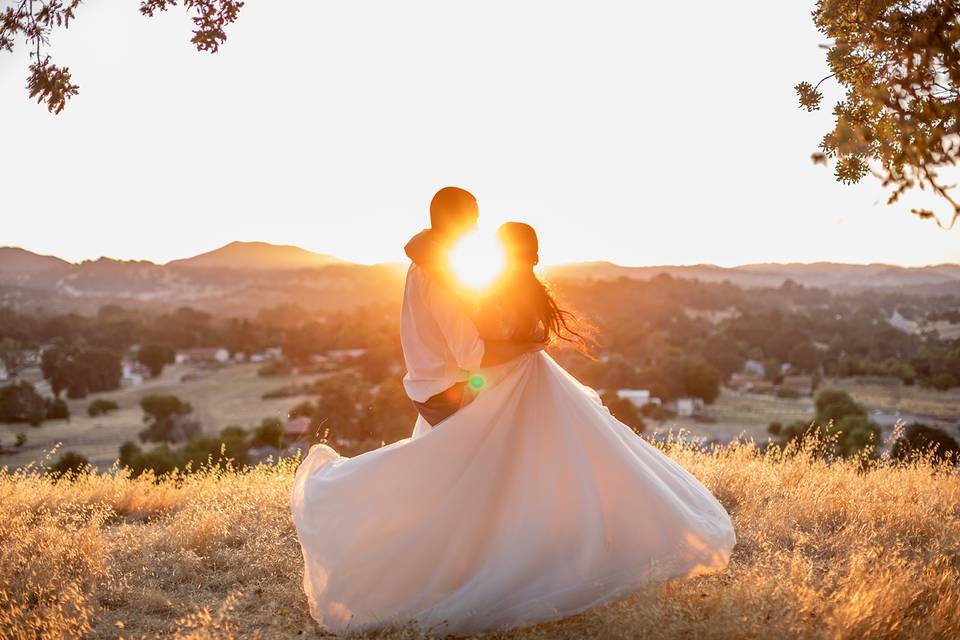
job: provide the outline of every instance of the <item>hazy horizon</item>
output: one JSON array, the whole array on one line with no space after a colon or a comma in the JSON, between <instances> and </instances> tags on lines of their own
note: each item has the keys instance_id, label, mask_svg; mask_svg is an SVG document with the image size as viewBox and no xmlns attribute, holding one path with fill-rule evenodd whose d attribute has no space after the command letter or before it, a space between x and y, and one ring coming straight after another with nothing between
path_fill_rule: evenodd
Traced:
<instances>
[{"instance_id":1,"label":"hazy horizon","mask_svg":"<svg viewBox=\"0 0 960 640\"><path fill-rule=\"evenodd\" d=\"M920 265L900 265L884 262L859 263L827 260L808 262L779 262L773 261L742 263L730 265L724 265L703 262L697 263L625 264L601 258L564 262L542 263L543 267L554 267L579 264L608 263L621 267L633 268L680 267L706 267L737 268L769 265L774 266L789 266L794 265L813 266L819 264L830 264L842 266L886 266L910 268L918 268L944 266L960 266L960 262L943 262ZM27 247L1 245L0 249L21 249L45 257L58 258L74 265L104 259L126 262L148 262L161 266L221 250L232 244L264 244L283 249L302 250L339 260L343 263L371 266L387 264L403 264L407 262L406 258L386 261L362 262L349 260L328 251L316 251L295 245L285 245L269 243L257 240L235 240L196 254L179 256L163 262L157 262L144 258L120 258L109 256L100 256L70 260L62 256L35 251Z\"/></svg>"},{"instance_id":2,"label":"hazy horizon","mask_svg":"<svg viewBox=\"0 0 960 640\"><path fill-rule=\"evenodd\" d=\"M7 134L0 172L11 185L0 208L0 243L76 261L104 256L162 263L211 250L238 238L293 245L363 264L402 261L404 241L427 224L427 205L436 188L455 183L477 194L485 233L506 219L525 220L539 229L543 264L600 261L632 266L832 262L916 266L957 262L959 229L948 233L907 213L914 200L889 208L875 179L850 188L835 182L829 169L811 164L810 155L831 123L830 109L811 115L798 108L793 84L827 75L821 39L805 6L653 5L605 1L584 10L574 3L485 3L482 7L436 1L401 5L374 1L355 3L309 3L299 7L296 21L264 3L246 5L219 55L199 54L188 44L192 24L178 7L153 19L142 18L134 5L82 4L70 29L54 33L52 55L69 68L82 92L56 117L26 96L27 50L19 42L13 54L0 54L0 107L15 126ZM760 12L765 26L730 18L741 11ZM827 81L827 99L836 98L836 86Z\"/></svg>"}]
</instances>

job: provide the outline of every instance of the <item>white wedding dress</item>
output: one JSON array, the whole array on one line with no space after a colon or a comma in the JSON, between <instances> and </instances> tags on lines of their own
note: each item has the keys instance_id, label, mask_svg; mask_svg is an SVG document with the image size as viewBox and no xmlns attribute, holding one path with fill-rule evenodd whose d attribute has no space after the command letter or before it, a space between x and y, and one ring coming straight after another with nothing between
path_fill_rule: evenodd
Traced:
<instances>
[{"instance_id":1,"label":"white wedding dress","mask_svg":"<svg viewBox=\"0 0 960 640\"><path fill-rule=\"evenodd\" d=\"M412 437L353 458L342 457L326 445L315 445L296 472L291 506L305 561L304 586L312 616L330 632L354 632L390 626L411 626L438 634L459 634L516 627L571 615L631 591L652 580L707 573L725 567L736 538L725 508L691 474L614 418L591 389L579 383L545 353L539 351L484 373L488 382L473 402L432 429L420 417Z\"/></svg>"}]
</instances>

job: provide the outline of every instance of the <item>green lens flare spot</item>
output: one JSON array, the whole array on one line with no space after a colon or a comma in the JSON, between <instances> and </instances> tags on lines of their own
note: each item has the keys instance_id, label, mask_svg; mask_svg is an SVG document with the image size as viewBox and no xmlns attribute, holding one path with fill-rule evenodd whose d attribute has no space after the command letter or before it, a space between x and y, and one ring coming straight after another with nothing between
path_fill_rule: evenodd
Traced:
<instances>
[{"instance_id":1,"label":"green lens flare spot","mask_svg":"<svg viewBox=\"0 0 960 640\"><path fill-rule=\"evenodd\" d=\"M477 390L482 389L485 385L485 380L482 376L478 375L472 375L469 380L469 384L472 389Z\"/></svg>"}]
</instances>

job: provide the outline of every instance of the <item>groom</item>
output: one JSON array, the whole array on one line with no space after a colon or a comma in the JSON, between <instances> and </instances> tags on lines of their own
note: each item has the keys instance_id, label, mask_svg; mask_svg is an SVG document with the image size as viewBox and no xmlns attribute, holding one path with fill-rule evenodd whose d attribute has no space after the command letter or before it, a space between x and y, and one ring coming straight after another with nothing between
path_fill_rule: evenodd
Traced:
<instances>
[{"instance_id":1,"label":"groom","mask_svg":"<svg viewBox=\"0 0 960 640\"><path fill-rule=\"evenodd\" d=\"M453 245L467 233L475 229L479 215L477 201L471 193L456 187L445 187L436 193L430 204L430 227L413 237L405 249L413 261L407 273L401 317L401 341L407 372L403 380L405 389L420 415L433 427L464 406L466 385L473 371L507 362L525 353L543 348L542 343L522 343L482 339L463 302L454 290L455 282L446 265L446 254Z\"/></svg>"}]
</instances>

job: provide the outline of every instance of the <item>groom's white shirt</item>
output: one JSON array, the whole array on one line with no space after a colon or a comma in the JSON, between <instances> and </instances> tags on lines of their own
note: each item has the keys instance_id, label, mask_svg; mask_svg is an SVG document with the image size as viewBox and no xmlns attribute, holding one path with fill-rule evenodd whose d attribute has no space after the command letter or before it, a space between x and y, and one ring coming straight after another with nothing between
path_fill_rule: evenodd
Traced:
<instances>
[{"instance_id":1,"label":"groom's white shirt","mask_svg":"<svg viewBox=\"0 0 960 640\"><path fill-rule=\"evenodd\" d=\"M412 264L407 272L400 326L401 340L407 371L403 381L407 395L414 401L422 402L460 382L467 380L471 371L479 369L484 353L484 344L475 325L455 295L430 277L416 264Z\"/></svg>"}]
</instances>

